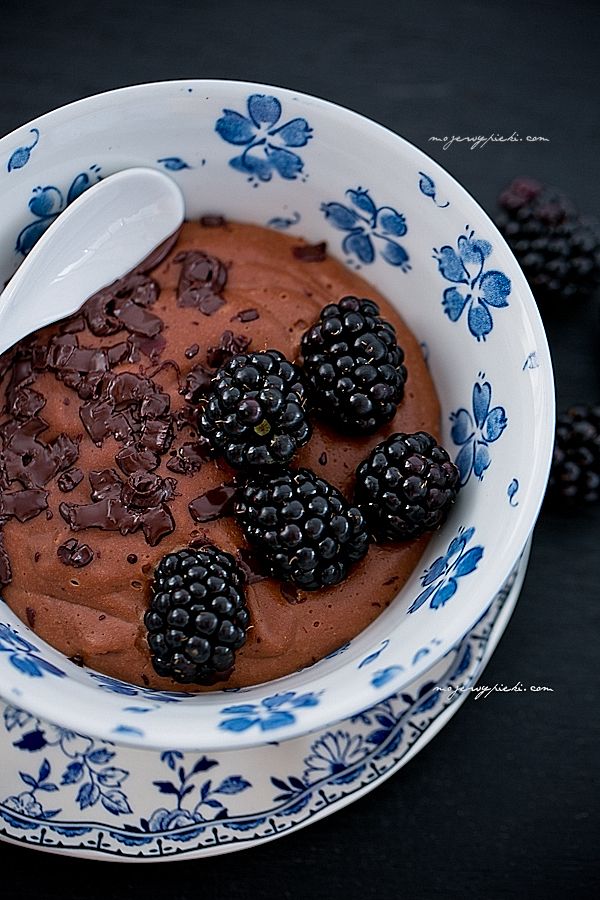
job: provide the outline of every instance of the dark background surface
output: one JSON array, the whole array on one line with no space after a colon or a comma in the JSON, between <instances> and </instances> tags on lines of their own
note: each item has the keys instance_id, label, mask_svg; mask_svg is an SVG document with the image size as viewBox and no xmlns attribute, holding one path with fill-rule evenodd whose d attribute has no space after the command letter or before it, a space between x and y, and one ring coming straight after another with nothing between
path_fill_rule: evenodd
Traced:
<instances>
[{"instance_id":1,"label":"dark background surface","mask_svg":"<svg viewBox=\"0 0 600 900\"><path fill-rule=\"evenodd\" d=\"M0 896L8 898L77 898L169 896L169 900L216 896L230 898L296 897L427 898L589 897L600 885L598 857L598 672L600 508L566 516L544 509L537 527L527 579L512 622L485 674L485 683L548 685L553 693L496 695L467 703L440 735L390 781L343 811L289 837L243 854L169 866L121 866L57 858L0 844ZM531 174L565 189L585 212L600 215L598 99L600 22L597 4L507 0L503 3L387 2L235 2L231 0L116 2L89 4L23 2L4 6L0 26L0 133L5 133L41 113L83 96L131 83L183 77L224 77L261 81L313 93L359 111L398 132L430 154L462 182L490 213L501 186L518 174ZM555 311L545 318L557 377L558 406L600 400L598 298ZM508 137L512 132L549 137L549 143L494 143L475 151L462 144L445 151L430 136L500 133Z\"/></svg>"}]
</instances>

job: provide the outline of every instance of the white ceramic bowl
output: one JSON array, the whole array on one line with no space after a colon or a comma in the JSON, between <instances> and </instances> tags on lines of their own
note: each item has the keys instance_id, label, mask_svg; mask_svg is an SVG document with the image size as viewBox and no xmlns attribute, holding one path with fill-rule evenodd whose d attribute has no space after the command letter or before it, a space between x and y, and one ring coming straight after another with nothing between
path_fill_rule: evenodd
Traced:
<instances>
[{"instance_id":1,"label":"white ceramic bowl","mask_svg":"<svg viewBox=\"0 0 600 900\"><path fill-rule=\"evenodd\" d=\"M226 749L288 739L353 714L402 688L452 649L486 611L517 560L533 528L544 493L553 442L554 400L550 355L538 311L518 264L492 223L469 194L425 154L376 123L330 103L276 87L228 81L183 81L143 85L91 97L43 116L0 140L0 278L6 280L41 233L79 192L105 175L132 166L152 166L168 170L184 192L188 218L210 213L285 229L313 241L326 240L331 253L356 267L392 301L423 345L441 400L444 443L459 463L465 486L446 525L434 536L422 561L392 605L350 644L313 666L279 680L251 688L186 697L137 688L77 667L36 637L5 605L0 607L0 695L9 702L75 732L142 748Z\"/></svg>"}]
</instances>

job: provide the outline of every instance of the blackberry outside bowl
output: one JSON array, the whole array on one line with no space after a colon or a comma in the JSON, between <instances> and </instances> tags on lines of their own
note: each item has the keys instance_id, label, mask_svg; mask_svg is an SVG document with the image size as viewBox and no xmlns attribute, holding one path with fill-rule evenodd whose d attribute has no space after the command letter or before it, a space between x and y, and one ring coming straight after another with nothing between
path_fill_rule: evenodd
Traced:
<instances>
[{"instance_id":1,"label":"blackberry outside bowl","mask_svg":"<svg viewBox=\"0 0 600 900\"><path fill-rule=\"evenodd\" d=\"M30 247L71 200L100 178L131 166L149 166L168 171L185 195L187 219L217 210L228 218L285 230L314 242L326 240L331 253L363 274L390 299L421 342L441 400L443 442L457 462L464 487L447 523L434 536L415 571L388 609L355 639L315 665L281 679L244 689L185 696L135 687L77 666L42 641L4 605L0 603L0 695L5 702L70 732L143 749L227 750L293 738L353 715L402 689L456 648L507 583L531 535L545 489L553 444L554 392L548 347L535 302L512 254L487 215L461 186L421 151L376 123L331 103L277 87L233 81L205 80L146 84L91 97L39 117L0 140L0 192L3 214L0 230L0 278L8 280Z\"/></svg>"}]
</instances>

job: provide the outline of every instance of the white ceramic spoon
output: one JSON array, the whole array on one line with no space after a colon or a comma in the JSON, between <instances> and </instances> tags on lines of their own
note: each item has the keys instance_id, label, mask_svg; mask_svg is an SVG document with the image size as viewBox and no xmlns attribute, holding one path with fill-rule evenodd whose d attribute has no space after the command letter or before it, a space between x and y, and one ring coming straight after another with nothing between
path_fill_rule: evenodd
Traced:
<instances>
[{"instance_id":1,"label":"white ceramic spoon","mask_svg":"<svg viewBox=\"0 0 600 900\"><path fill-rule=\"evenodd\" d=\"M35 245L0 295L0 353L40 327L60 320L77 311L89 296L132 270L159 245L178 230L184 218L184 201L181 192L172 179L158 171L147 168L131 168L107 177L91 187L62 212Z\"/></svg>"}]
</instances>

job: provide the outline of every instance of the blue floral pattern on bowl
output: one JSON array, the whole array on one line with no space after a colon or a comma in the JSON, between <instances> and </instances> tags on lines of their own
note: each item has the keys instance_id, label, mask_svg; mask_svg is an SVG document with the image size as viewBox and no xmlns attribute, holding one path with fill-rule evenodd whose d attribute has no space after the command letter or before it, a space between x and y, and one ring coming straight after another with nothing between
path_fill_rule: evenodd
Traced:
<instances>
[{"instance_id":1,"label":"blue floral pattern on bowl","mask_svg":"<svg viewBox=\"0 0 600 900\"><path fill-rule=\"evenodd\" d=\"M38 143L40 138L40 132L38 128L34 127L29 130L33 136L33 140L29 144L19 147L13 151L7 164L7 171L9 172L21 168L26 165L30 158L31 153Z\"/></svg>"},{"instance_id":2,"label":"blue floral pattern on bowl","mask_svg":"<svg viewBox=\"0 0 600 900\"><path fill-rule=\"evenodd\" d=\"M4 706L0 724L0 738L5 765L0 773L0 833L20 842L104 858L173 858L194 854L211 855L222 843L234 850L289 831L330 811L398 767L423 735L434 726L438 716L456 702L458 685L466 689L476 682L495 625L513 581L513 575L482 621L439 665L439 678L426 673L409 688L334 726L281 745L272 744L253 750L211 755L178 751L129 751L54 727L11 705ZM99 794L88 786L92 781L98 785Z\"/></svg>"},{"instance_id":3,"label":"blue floral pattern on bowl","mask_svg":"<svg viewBox=\"0 0 600 900\"><path fill-rule=\"evenodd\" d=\"M452 424L451 435L453 442L461 448L454 461L460 471L461 485L466 485L473 471L478 480L482 480L491 463L489 445L500 438L507 426L508 421L504 407L498 405L490 409L492 389L488 381L474 383L472 395L472 413L463 407L450 414Z\"/></svg>"},{"instance_id":4,"label":"blue floral pattern on bowl","mask_svg":"<svg viewBox=\"0 0 600 900\"><path fill-rule=\"evenodd\" d=\"M88 171L78 173L71 182L66 192L53 185L43 187L39 186L34 189L28 205L30 211L36 218L18 233L15 250L25 257L46 230L64 209L91 186L101 180L100 167L93 164Z\"/></svg>"},{"instance_id":5,"label":"blue floral pattern on bowl","mask_svg":"<svg viewBox=\"0 0 600 900\"><path fill-rule=\"evenodd\" d=\"M30 678L42 678L46 675L64 678L66 673L41 655L42 651L20 635L8 625L0 623L0 653L6 653L10 664L21 673Z\"/></svg>"},{"instance_id":6,"label":"blue floral pattern on bowl","mask_svg":"<svg viewBox=\"0 0 600 900\"><path fill-rule=\"evenodd\" d=\"M449 206L449 201L442 203L438 203L436 197L436 185L432 178L420 170L419 175L420 176L419 183L419 189L423 195L431 199L438 208L445 208Z\"/></svg>"},{"instance_id":7,"label":"blue floral pattern on bowl","mask_svg":"<svg viewBox=\"0 0 600 900\"><path fill-rule=\"evenodd\" d=\"M301 708L317 706L319 702L319 695L311 692L299 695L291 691L264 698L260 704L240 704L223 708L222 715L226 717L220 724L221 729L238 732L257 726L263 731L267 731L291 725L296 721L296 710Z\"/></svg>"},{"instance_id":8,"label":"blue floral pattern on bowl","mask_svg":"<svg viewBox=\"0 0 600 900\"><path fill-rule=\"evenodd\" d=\"M475 571L484 554L484 546L476 545L466 549L475 532L475 527L467 529L459 529L457 536L452 539L445 554L437 558L421 578L421 583L424 588L407 611L412 614L429 600L429 607L434 610L440 609L456 594L458 587L458 579L466 576Z\"/></svg>"},{"instance_id":9,"label":"blue floral pattern on bowl","mask_svg":"<svg viewBox=\"0 0 600 900\"><path fill-rule=\"evenodd\" d=\"M296 179L304 171L304 162L295 150L306 145L313 135L313 130L304 117L298 117L288 120L283 125L278 124L282 116L281 102L274 96L253 93L247 99L247 116L231 109L225 109L221 118L216 122L215 129L221 138L229 143L245 147L243 153L228 160L231 167L249 176L249 180L267 182L275 173L288 180Z\"/></svg>"},{"instance_id":10,"label":"blue floral pattern on bowl","mask_svg":"<svg viewBox=\"0 0 600 900\"><path fill-rule=\"evenodd\" d=\"M457 250L447 244L439 250L434 248L433 253L440 272L445 279L455 284L463 284L466 288L451 287L444 290L442 304L445 313L452 322L457 322L467 308L467 320L469 331L478 340L484 340L494 327L491 309L499 309L509 306L507 298L511 292L511 280L503 273L494 269L486 270L485 262L492 252L492 245L486 240L476 238L474 231L468 229L457 240Z\"/></svg>"},{"instance_id":11,"label":"blue floral pattern on bowl","mask_svg":"<svg viewBox=\"0 0 600 900\"><path fill-rule=\"evenodd\" d=\"M391 206L377 207L369 191L360 187L346 190L345 195L351 203L328 202L321 205L321 209L327 221L339 230L347 232L342 242L342 251L350 257L355 257L360 263L371 264L375 260L377 251L386 262L407 273L411 268L407 251L396 239L405 235L408 229L405 217Z\"/></svg>"}]
</instances>

